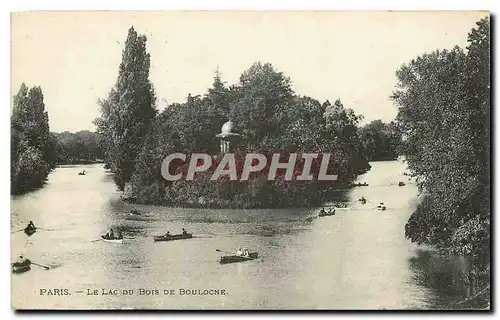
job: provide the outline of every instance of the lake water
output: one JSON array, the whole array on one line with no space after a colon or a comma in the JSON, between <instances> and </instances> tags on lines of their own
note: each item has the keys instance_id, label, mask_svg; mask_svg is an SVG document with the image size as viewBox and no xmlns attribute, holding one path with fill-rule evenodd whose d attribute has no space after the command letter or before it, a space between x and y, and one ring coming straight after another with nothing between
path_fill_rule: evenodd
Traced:
<instances>
[{"instance_id":1,"label":"lake water","mask_svg":"<svg viewBox=\"0 0 500 320\"><path fill-rule=\"evenodd\" d=\"M404 236L404 225L419 202L417 187L411 183L403 187L397 187L398 181L409 181L404 175L405 165L397 161L372 163L372 169L357 180L370 183L368 187L353 188L348 194L348 209L338 209L335 216L317 218L318 209L248 210L214 210L173 208L137 205L145 214L137 216L127 213L133 206L122 201L109 173L100 165L59 167L50 174L46 185L37 191L11 198L12 259L23 253L34 262L52 267L47 271L34 265L29 272L12 275L12 302L14 307L25 309L316 309L424 309L449 308L468 294L461 278L468 267L467 261L459 257L438 256L424 247L409 243ZM260 258L252 261L222 265L218 263L222 254L215 249L233 252L243 246L259 253ZM195 234L195 239L167 242L153 242L153 236L170 232L179 234L182 227ZM123 244L114 244L96 240L112 226L120 227L126 239ZM225 295L181 295L182 290L225 289ZM31 237L16 231L26 226L31 219L40 229ZM54 289L68 289L69 295L40 295L41 288L47 293L55 293ZM362 195L370 201L365 206L356 202ZM375 209L379 202L385 202L386 212ZM84 169L89 173L83 177L76 174ZM118 295L108 294L117 288Z\"/></svg>"}]
</instances>

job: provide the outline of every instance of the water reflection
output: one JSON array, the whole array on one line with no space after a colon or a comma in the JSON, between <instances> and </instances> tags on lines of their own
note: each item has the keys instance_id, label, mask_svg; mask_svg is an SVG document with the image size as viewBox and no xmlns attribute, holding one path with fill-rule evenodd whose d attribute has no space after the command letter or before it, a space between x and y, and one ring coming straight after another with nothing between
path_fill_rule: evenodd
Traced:
<instances>
[{"instance_id":1,"label":"water reflection","mask_svg":"<svg viewBox=\"0 0 500 320\"><path fill-rule=\"evenodd\" d=\"M453 308L455 303L469 295L469 289L465 280L467 272L470 271L470 264L464 257L440 255L430 250L417 249L414 256L407 260L410 268L413 272L412 280L419 285L432 291L432 298L430 302L431 306L435 308Z\"/></svg>"}]
</instances>

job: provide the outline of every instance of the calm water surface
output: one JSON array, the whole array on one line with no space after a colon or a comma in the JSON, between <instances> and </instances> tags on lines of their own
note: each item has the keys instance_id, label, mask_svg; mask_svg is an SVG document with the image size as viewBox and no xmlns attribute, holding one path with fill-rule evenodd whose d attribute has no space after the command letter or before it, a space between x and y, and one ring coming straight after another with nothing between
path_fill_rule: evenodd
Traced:
<instances>
[{"instance_id":1,"label":"calm water surface","mask_svg":"<svg viewBox=\"0 0 500 320\"><path fill-rule=\"evenodd\" d=\"M403 174L406 165L396 161L372 163L372 170L358 178L369 183L368 187L353 188L347 195L348 209L338 209L336 216L308 219L317 216L317 209L249 210L209 210L170 208L150 206L135 206L148 213L138 216L127 214L132 206L121 201L110 174L99 165L59 167L50 174L47 185L39 190L11 199L12 258L23 253L34 262L50 266L48 272L33 265L31 272L12 275L12 299L14 307L60 309L70 308L101 309L109 308L142 309L224 309L397 309L448 308L467 294L461 280L468 267L464 258L438 256L423 247L410 244L404 237L404 225L419 201L417 189L413 183L399 188L396 182L408 180ZM242 263L221 265L217 262L221 254L216 249L234 252L240 245L258 251L261 259ZM152 236L167 232L178 233L183 226L198 237L190 240L154 243ZM121 227L127 239L122 245L96 241L111 226ZM209 296L181 296L178 289L224 289L228 294ZM49 289L68 288L71 296L40 296L41 288ZM26 226L30 219L42 229L29 238L18 230ZM139 289L160 290L160 295L138 295ZM102 295L102 290L120 289L120 296ZM357 204L355 200L364 195L370 202L365 205ZM387 211L378 211L375 207L380 202L386 203ZM176 296L163 295L163 290L176 289ZM134 296L122 295L122 289L134 290ZM87 289L100 291L98 296L86 295ZM83 168L89 172L85 177L76 175Z\"/></svg>"}]
</instances>

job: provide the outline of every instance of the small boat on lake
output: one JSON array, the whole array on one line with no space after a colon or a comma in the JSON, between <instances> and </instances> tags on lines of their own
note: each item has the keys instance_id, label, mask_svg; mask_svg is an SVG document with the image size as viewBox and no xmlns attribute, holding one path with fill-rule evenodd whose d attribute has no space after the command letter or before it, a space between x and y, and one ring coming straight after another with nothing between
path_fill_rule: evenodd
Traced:
<instances>
[{"instance_id":1,"label":"small boat on lake","mask_svg":"<svg viewBox=\"0 0 500 320\"><path fill-rule=\"evenodd\" d=\"M22 262L18 262L12 263L12 272L15 273L23 273L29 271L31 268L31 261L28 259L26 259L26 260Z\"/></svg>"},{"instance_id":2,"label":"small boat on lake","mask_svg":"<svg viewBox=\"0 0 500 320\"><path fill-rule=\"evenodd\" d=\"M123 238L106 238L105 236L101 236L102 240L106 242L112 243L116 243L119 244L123 243Z\"/></svg>"},{"instance_id":3,"label":"small boat on lake","mask_svg":"<svg viewBox=\"0 0 500 320\"><path fill-rule=\"evenodd\" d=\"M335 214L335 208L333 209L329 209L331 210L326 211L323 209L318 213L319 217L330 216L336 215Z\"/></svg>"},{"instance_id":4,"label":"small boat on lake","mask_svg":"<svg viewBox=\"0 0 500 320\"><path fill-rule=\"evenodd\" d=\"M243 256L234 255L228 256L222 256L220 259L220 264L226 264L231 263L242 262L257 259L258 257L258 253L256 252L251 252L247 257Z\"/></svg>"},{"instance_id":5,"label":"small boat on lake","mask_svg":"<svg viewBox=\"0 0 500 320\"><path fill-rule=\"evenodd\" d=\"M29 236L33 235L36 232L36 228L30 228L26 227L24 230L25 234Z\"/></svg>"},{"instance_id":6,"label":"small boat on lake","mask_svg":"<svg viewBox=\"0 0 500 320\"><path fill-rule=\"evenodd\" d=\"M193 237L192 233L187 233L185 234L181 234L171 235L169 234L161 236L154 236L154 240L155 242L166 241L180 240L185 239L189 239L193 238Z\"/></svg>"},{"instance_id":7,"label":"small boat on lake","mask_svg":"<svg viewBox=\"0 0 500 320\"><path fill-rule=\"evenodd\" d=\"M113 229L112 227L109 232L108 231L105 235L101 235L102 240L106 242L114 243L118 243L119 244L123 243L123 236L121 232L121 231L118 230L116 234L115 232L114 234Z\"/></svg>"},{"instance_id":8,"label":"small boat on lake","mask_svg":"<svg viewBox=\"0 0 500 320\"><path fill-rule=\"evenodd\" d=\"M354 183L350 185L353 187L360 187L369 186L369 184L365 182L361 183Z\"/></svg>"}]
</instances>

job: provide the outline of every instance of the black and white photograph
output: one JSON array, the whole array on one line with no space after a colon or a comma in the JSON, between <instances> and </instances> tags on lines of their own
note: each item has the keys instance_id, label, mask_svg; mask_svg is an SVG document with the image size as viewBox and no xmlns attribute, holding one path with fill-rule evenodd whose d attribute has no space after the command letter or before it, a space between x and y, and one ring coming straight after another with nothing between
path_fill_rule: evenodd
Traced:
<instances>
[{"instance_id":1,"label":"black and white photograph","mask_svg":"<svg viewBox=\"0 0 500 320\"><path fill-rule=\"evenodd\" d=\"M280 310L431 311L454 310L491 311L491 78L490 11L172 11L110 11L20 11L11 13L10 164L10 268L11 306L12 310Z\"/></svg>"}]
</instances>

